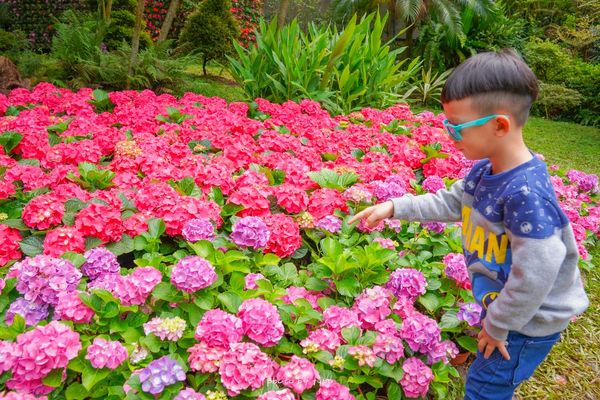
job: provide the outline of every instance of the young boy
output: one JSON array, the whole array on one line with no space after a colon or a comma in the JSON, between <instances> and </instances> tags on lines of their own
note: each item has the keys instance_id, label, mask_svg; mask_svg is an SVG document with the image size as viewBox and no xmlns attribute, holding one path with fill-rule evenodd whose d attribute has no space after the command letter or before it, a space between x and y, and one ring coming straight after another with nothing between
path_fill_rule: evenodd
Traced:
<instances>
[{"instance_id":1,"label":"young boy","mask_svg":"<svg viewBox=\"0 0 600 400\"><path fill-rule=\"evenodd\" d=\"M462 242L475 298L484 310L481 331L478 336L478 354L468 373L465 400L509 400L520 383L530 377L555 344L573 316L581 313L589 306L578 268L578 252L571 225L559 205L544 162L534 156L524 143L522 133L530 108L538 93L536 76L513 50L476 54L459 66L447 80L441 95L446 120L443 126L467 159L479 160L465 178L456 182L447 190L419 196L409 195L370 207L356 214L349 222L353 223L365 217L367 225L374 226L386 218L420 221L462 222Z\"/></svg>"}]
</instances>

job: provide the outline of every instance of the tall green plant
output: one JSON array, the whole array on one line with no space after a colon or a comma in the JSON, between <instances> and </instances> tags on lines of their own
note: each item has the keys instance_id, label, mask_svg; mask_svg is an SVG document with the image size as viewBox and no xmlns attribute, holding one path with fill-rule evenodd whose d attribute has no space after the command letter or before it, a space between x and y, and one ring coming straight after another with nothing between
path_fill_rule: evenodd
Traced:
<instances>
[{"instance_id":1,"label":"tall green plant","mask_svg":"<svg viewBox=\"0 0 600 400\"><path fill-rule=\"evenodd\" d=\"M386 19L372 13L358 21L353 17L343 31L339 31L333 27L310 25L307 32L302 32L296 19L278 31L276 19L268 25L263 21L257 34L257 46L249 49L235 44L238 59L230 58L232 74L242 84L249 99L261 97L278 102L308 98L321 102L332 113L347 113L365 106L383 107L405 98L404 92L398 93L400 89L405 90L410 76L417 71L419 60L397 62L398 56L406 49L402 48L393 50L381 39Z\"/></svg>"}]
</instances>

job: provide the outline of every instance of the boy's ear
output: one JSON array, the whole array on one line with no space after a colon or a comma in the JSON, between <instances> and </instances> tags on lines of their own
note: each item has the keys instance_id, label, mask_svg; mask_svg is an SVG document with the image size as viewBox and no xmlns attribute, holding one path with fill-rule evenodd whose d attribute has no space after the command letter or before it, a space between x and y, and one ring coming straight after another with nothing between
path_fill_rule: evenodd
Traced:
<instances>
[{"instance_id":1,"label":"boy's ear","mask_svg":"<svg viewBox=\"0 0 600 400\"><path fill-rule=\"evenodd\" d=\"M503 115L500 115L495 118L496 126L496 135L500 137L505 136L510 130L511 126L511 122L510 120L507 116Z\"/></svg>"}]
</instances>

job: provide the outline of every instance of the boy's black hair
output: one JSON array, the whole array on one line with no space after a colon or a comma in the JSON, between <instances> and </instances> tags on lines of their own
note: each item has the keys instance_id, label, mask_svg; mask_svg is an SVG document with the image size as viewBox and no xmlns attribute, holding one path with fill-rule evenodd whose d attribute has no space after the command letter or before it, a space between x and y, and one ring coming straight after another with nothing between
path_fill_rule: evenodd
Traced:
<instances>
[{"instance_id":1,"label":"boy's black hair","mask_svg":"<svg viewBox=\"0 0 600 400\"><path fill-rule=\"evenodd\" d=\"M468 97L474 98L473 105L482 115L497 113L499 108L509 110L519 126L523 126L527 119L532 104L538 97L538 84L536 76L519 55L513 49L504 49L498 52L490 52L480 53L468 59L456 68L447 80L441 94L442 103L464 99Z\"/></svg>"}]
</instances>

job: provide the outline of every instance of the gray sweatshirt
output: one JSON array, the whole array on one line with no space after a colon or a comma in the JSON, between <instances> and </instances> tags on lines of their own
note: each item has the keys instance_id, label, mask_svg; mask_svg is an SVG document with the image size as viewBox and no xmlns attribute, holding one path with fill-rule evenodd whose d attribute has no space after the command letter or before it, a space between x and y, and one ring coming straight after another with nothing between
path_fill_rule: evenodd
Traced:
<instances>
[{"instance_id":1,"label":"gray sweatshirt","mask_svg":"<svg viewBox=\"0 0 600 400\"><path fill-rule=\"evenodd\" d=\"M409 195L394 199L394 218L412 221L462 222L462 243L475 298L485 311L485 326L489 334L498 340L505 340L510 330L529 336L544 336L564 330L572 317L585 311L590 303L584 291L578 265L578 251L571 224L559 206L545 164L535 156L531 161L503 173L492 174L489 160L479 161L464 179L456 182L448 189L420 196Z\"/></svg>"}]
</instances>

